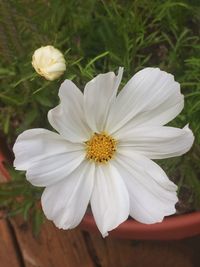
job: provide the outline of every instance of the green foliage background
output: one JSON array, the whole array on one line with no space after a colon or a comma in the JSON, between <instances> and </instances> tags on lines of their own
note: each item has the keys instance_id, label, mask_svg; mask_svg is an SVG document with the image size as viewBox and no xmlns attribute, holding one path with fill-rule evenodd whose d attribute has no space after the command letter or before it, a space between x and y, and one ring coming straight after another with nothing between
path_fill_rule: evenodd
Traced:
<instances>
[{"instance_id":1,"label":"green foliage background","mask_svg":"<svg viewBox=\"0 0 200 267\"><path fill-rule=\"evenodd\" d=\"M112 70L117 71L119 66L124 66L125 70L123 84L137 71L147 66L158 67L175 75L175 79L181 83L182 91L185 96L185 109L171 124L178 127L182 127L189 122L196 138L195 144L190 152L183 157L159 162L165 169L168 175L179 184L179 211L186 211L192 209L200 209L200 181L199 177L200 169L200 49L199 35L200 31L200 5L198 0L163 1L153 0L101 0L55 0L1 0L0 5L0 77L1 81L0 94L0 124L1 130L6 137L7 143L11 148L17 135L27 129L37 127L50 128L46 117L47 111L58 104L58 90L61 83L64 79L72 79L82 90L87 81L98 74ZM0 202L2 206L11 206L12 213L22 212L26 218L29 211L34 210L40 197L41 190L32 188L24 179L24 174L16 173L11 167L13 182L0 187ZM59 80L52 82L48 81L37 75L31 65L31 58L35 49L48 44L54 45L64 53L67 64L67 71ZM23 201L15 201L18 195L23 196Z\"/></svg>"}]
</instances>

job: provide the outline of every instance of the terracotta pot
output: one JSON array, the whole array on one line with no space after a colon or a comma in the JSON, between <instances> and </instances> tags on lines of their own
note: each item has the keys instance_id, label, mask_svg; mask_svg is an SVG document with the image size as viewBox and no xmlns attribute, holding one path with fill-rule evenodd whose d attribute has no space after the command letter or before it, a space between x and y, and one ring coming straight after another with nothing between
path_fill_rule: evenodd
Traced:
<instances>
[{"instance_id":1,"label":"terracotta pot","mask_svg":"<svg viewBox=\"0 0 200 267\"><path fill-rule=\"evenodd\" d=\"M0 149L0 179L1 177L0 181L6 181L10 179L10 176L7 170L6 169L4 164L8 161L6 160L4 155L1 151Z\"/></svg>"},{"instance_id":2,"label":"terracotta pot","mask_svg":"<svg viewBox=\"0 0 200 267\"><path fill-rule=\"evenodd\" d=\"M149 225L140 223L132 219L128 219L127 221L123 223L114 230L109 233L110 236L113 236L126 239L145 240L174 240L183 239L189 237L195 236L200 234L200 212L190 212L192 213L171 216L164 219L163 222ZM93 216L88 212L85 216L80 226L83 230L90 231L95 233L99 232L95 223Z\"/></svg>"},{"instance_id":3,"label":"terracotta pot","mask_svg":"<svg viewBox=\"0 0 200 267\"><path fill-rule=\"evenodd\" d=\"M6 181L10 179L10 176L6 168L5 164L9 164L11 165L13 161L13 155L9 148L8 147L5 136L3 135L1 131L0 132L0 181Z\"/></svg>"}]
</instances>

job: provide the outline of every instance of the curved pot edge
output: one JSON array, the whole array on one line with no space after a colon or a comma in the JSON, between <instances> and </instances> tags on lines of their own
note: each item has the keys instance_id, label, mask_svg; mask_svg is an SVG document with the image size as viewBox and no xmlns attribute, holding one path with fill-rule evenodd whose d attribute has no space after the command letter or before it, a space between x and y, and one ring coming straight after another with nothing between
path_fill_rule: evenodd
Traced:
<instances>
[{"instance_id":1,"label":"curved pot edge","mask_svg":"<svg viewBox=\"0 0 200 267\"><path fill-rule=\"evenodd\" d=\"M122 238L126 239L145 240L177 240L195 236L200 234L200 213L198 210L197 212L193 212L186 214L170 216L165 218L163 222L149 225L140 223L134 220L135 219L130 219L126 221L120 225L115 229L109 233L110 236ZM80 226L81 229L95 233L98 233L99 231L95 223L93 216L90 214L86 214L83 219Z\"/></svg>"}]
</instances>

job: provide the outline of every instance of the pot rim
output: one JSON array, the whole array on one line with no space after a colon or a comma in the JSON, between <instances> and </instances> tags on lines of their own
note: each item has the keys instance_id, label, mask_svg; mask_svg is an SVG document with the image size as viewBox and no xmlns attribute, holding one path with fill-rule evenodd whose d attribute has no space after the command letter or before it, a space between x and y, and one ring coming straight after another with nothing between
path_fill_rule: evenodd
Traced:
<instances>
[{"instance_id":1,"label":"pot rim","mask_svg":"<svg viewBox=\"0 0 200 267\"><path fill-rule=\"evenodd\" d=\"M109 232L109 236L117 237L126 239L145 240L177 240L195 236L200 234L200 211L195 211L190 213L170 216L165 218L161 223L149 224L145 224L138 222L131 218L121 224L115 229ZM93 217L91 213L87 212L85 215L80 225L80 229L95 233L99 232Z\"/></svg>"}]
</instances>

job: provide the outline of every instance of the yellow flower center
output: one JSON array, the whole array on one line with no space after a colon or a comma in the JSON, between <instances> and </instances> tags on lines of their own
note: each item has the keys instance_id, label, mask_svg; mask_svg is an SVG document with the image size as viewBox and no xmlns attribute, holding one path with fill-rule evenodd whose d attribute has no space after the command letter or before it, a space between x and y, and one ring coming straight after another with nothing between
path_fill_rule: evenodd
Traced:
<instances>
[{"instance_id":1,"label":"yellow flower center","mask_svg":"<svg viewBox=\"0 0 200 267\"><path fill-rule=\"evenodd\" d=\"M115 139L103 132L101 133L94 133L92 137L87 141L85 142L86 146L86 158L90 160L93 160L98 163L105 163L112 159L114 154L116 150L116 146L117 142Z\"/></svg>"}]
</instances>

